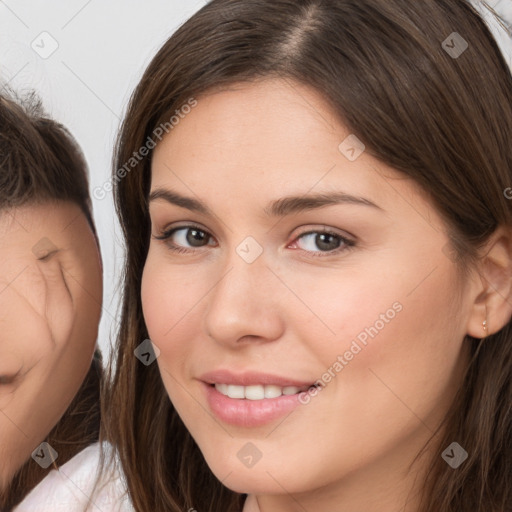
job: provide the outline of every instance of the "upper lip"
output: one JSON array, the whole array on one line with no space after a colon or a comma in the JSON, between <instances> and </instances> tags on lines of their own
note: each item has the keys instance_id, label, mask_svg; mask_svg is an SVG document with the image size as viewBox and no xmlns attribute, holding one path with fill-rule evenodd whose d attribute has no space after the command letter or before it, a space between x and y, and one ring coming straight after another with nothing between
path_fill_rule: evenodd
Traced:
<instances>
[{"instance_id":1,"label":"upper lip","mask_svg":"<svg viewBox=\"0 0 512 512\"><path fill-rule=\"evenodd\" d=\"M248 386L253 385L274 385L282 387L293 386L300 388L313 385L313 383L287 377L254 371L248 371L241 373L236 373L226 369L220 369L205 373L198 378L208 384L222 384Z\"/></svg>"}]
</instances>

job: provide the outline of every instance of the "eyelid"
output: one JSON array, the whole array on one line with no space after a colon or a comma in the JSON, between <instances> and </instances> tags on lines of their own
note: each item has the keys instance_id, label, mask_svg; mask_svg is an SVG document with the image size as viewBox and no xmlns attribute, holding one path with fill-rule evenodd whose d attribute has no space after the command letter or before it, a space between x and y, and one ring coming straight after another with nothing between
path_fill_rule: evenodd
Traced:
<instances>
[{"instance_id":1,"label":"eyelid","mask_svg":"<svg viewBox=\"0 0 512 512\"><path fill-rule=\"evenodd\" d=\"M193 222L189 222L184 224L174 224L170 227L166 227L161 230L161 234L157 236L158 235L153 235L154 238L158 240L164 240L169 237L176 231L180 229L187 229L185 228L196 229L202 231L206 233L210 236L213 237L209 230L205 228L200 225Z\"/></svg>"},{"instance_id":2,"label":"eyelid","mask_svg":"<svg viewBox=\"0 0 512 512\"><path fill-rule=\"evenodd\" d=\"M212 246L208 243L207 245L199 247L185 247L175 243L170 240L174 233L180 230L194 229L206 233L208 239L214 239L214 237L210 232L210 231L193 222L188 222L188 223L173 225L171 227L167 227L162 230L160 235L151 234L153 238L162 242L167 248L172 253L188 255L195 254L199 254L202 250Z\"/></svg>"},{"instance_id":3,"label":"eyelid","mask_svg":"<svg viewBox=\"0 0 512 512\"><path fill-rule=\"evenodd\" d=\"M299 237L307 234L318 233L327 233L332 234L341 238L345 240L355 242L356 238L355 236L345 231L340 230L326 225L320 225L320 227L313 225L307 225L302 232L295 236L295 239L299 238Z\"/></svg>"},{"instance_id":4,"label":"eyelid","mask_svg":"<svg viewBox=\"0 0 512 512\"><path fill-rule=\"evenodd\" d=\"M317 234L328 234L337 237L341 242L339 247L328 251L311 251L304 249L297 249L303 252L314 257L325 257L334 256L353 248L356 244L357 238L353 235L346 232L341 233L338 229L323 225L320 227L311 225L303 227L303 231L295 236L293 240L287 246L297 243L298 240L306 235ZM196 253L202 249L208 247L209 245L194 248L184 247L167 240L176 232L180 230L196 229L207 234L208 238L215 238L209 231L198 224L191 222L181 224L173 225L164 229L161 235L152 235L155 239L163 241L172 252L185 254Z\"/></svg>"},{"instance_id":5,"label":"eyelid","mask_svg":"<svg viewBox=\"0 0 512 512\"><path fill-rule=\"evenodd\" d=\"M295 236L294 240L303 235L307 234L320 232L333 234L347 240L355 241L355 236L345 231L341 232L335 228L322 224L320 228L313 225L309 225L304 228L304 231ZM185 224L177 224L170 227L166 227L161 230L161 235L153 235L155 239L161 240L166 238L179 229L190 228L197 229L204 232L213 237L213 236L209 230L197 223L183 221Z\"/></svg>"},{"instance_id":6,"label":"eyelid","mask_svg":"<svg viewBox=\"0 0 512 512\"><path fill-rule=\"evenodd\" d=\"M297 244L298 241L306 235L321 234L328 234L337 237L340 241L340 246L334 249L327 251L312 251L300 248L295 249L307 254L309 257L320 258L325 258L337 256L355 247L357 238L352 235L338 233L338 230L328 227L324 225L322 228L312 228L306 229L295 237L291 244Z\"/></svg>"},{"instance_id":7,"label":"eyelid","mask_svg":"<svg viewBox=\"0 0 512 512\"><path fill-rule=\"evenodd\" d=\"M308 225L299 227L300 232L295 235L291 243L295 243L299 239L307 235L316 234L329 234L337 237L346 243L354 246L358 239L353 235L347 231L332 227L324 224L320 225L316 225Z\"/></svg>"},{"instance_id":8,"label":"eyelid","mask_svg":"<svg viewBox=\"0 0 512 512\"><path fill-rule=\"evenodd\" d=\"M199 223L192 221L178 221L176 222L170 222L162 225L165 227L159 228L155 225L155 228L163 234L181 228L194 228L209 232L207 229Z\"/></svg>"}]
</instances>

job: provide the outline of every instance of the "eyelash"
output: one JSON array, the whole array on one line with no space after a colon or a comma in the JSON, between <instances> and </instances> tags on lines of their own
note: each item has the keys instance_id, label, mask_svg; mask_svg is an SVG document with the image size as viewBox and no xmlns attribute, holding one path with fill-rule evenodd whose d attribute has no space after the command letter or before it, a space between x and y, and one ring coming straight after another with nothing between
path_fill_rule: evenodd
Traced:
<instances>
[{"instance_id":1,"label":"eyelash","mask_svg":"<svg viewBox=\"0 0 512 512\"><path fill-rule=\"evenodd\" d=\"M294 243L307 235L316 234L326 234L336 237L340 242L340 247L329 251L309 251L302 249L298 249L307 253L313 257L322 257L331 256L351 249L356 245L355 241L348 239L333 231L324 229L326 230L310 230L303 233L296 237L292 243ZM207 235L208 239L213 238L210 234L199 226L193 225L185 225L172 228L165 231L159 236L153 235L156 240L165 241L166 246L172 251L179 254L189 254L195 252L195 250L182 247L169 241L169 240L175 232L182 230L194 229Z\"/></svg>"}]
</instances>

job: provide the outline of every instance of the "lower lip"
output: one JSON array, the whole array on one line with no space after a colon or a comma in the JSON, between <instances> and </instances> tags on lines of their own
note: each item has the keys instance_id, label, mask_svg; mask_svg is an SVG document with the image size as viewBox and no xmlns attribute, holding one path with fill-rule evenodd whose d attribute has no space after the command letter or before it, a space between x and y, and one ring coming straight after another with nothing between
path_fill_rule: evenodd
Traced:
<instances>
[{"instance_id":1,"label":"lower lip","mask_svg":"<svg viewBox=\"0 0 512 512\"><path fill-rule=\"evenodd\" d=\"M230 398L217 391L215 387L204 383L208 404L213 413L221 420L226 423L237 426L248 427L255 427L267 424L288 414L301 404L298 399L299 394L289 395L283 395L279 397L259 400L237 399Z\"/></svg>"}]
</instances>

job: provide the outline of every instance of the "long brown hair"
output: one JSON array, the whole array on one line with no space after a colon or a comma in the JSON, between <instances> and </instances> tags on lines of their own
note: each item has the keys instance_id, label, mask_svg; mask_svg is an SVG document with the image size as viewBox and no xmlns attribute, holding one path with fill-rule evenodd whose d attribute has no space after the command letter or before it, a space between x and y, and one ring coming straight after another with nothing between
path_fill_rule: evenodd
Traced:
<instances>
[{"instance_id":1,"label":"long brown hair","mask_svg":"<svg viewBox=\"0 0 512 512\"><path fill-rule=\"evenodd\" d=\"M0 211L32 204L56 200L69 201L79 206L87 219L93 232L96 236L92 215L88 186L87 167L83 154L75 140L66 128L46 115L37 96L33 93L23 98L19 97L12 91L5 90L0 99ZM45 439L59 454L58 465L62 465L99 438L100 416L100 401L103 367L100 353L97 349L85 379L78 392L62 417ZM0 493L0 510L7 512L22 501L25 496L56 466L56 462L47 469L42 468L30 458L14 475L7 489Z\"/></svg>"},{"instance_id":2,"label":"long brown hair","mask_svg":"<svg viewBox=\"0 0 512 512\"><path fill-rule=\"evenodd\" d=\"M152 60L132 97L118 140L113 178L116 206L127 247L121 327L118 338L116 367L105 404L107 436L117 447L136 511L181 511L193 507L200 511L221 512L240 510L245 498L226 489L214 477L167 396L156 365L144 366L133 356L134 348L148 336L141 309L141 277L149 245L150 227L147 201L150 185L151 153L134 164L132 155L155 138L156 130L191 98L241 82L276 77L306 85L320 92L344 125L365 144L367 153L419 183L445 220L461 267L474 263L478 249L499 226L512 226L512 209L502 192L512 184L512 77L501 52L482 19L466 0L212 0L177 30ZM503 512L512 510L512 328L510 324L483 341L467 336L472 358L460 391L436 439L439 456L432 463L425 486L421 512ZM455 471L441 459L441 451L455 439L471 450L465 463ZM456 31L469 45L461 55L449 54L443 42Z\"/></svg>"}]
</instances>

